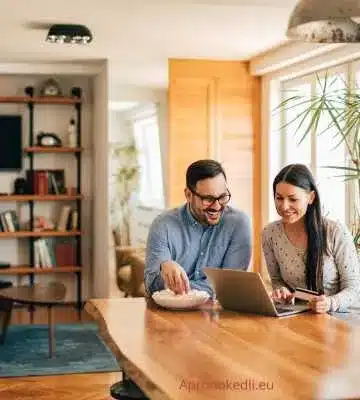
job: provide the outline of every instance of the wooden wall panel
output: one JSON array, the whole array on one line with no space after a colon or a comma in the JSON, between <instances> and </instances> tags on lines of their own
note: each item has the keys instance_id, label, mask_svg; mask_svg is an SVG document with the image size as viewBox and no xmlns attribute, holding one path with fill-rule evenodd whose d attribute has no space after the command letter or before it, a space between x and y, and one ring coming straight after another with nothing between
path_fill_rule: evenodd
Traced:
<instances>
[{"instance_id":1,"label":"wooden wall panel","mask_svg":"<svg viewBox=\"0 0 360 400\"><path fill-rule=\"evenodd\" d=\"M215 153L217 158L223 163L228 176L229 185L232 195L232 201L235 206L245 211L251 216L253 212L252 207L252 182L253 170L252 165L253 153L253 128L252 124L251 79L243 85L239 84L242 76L237 79L233 78L232 79L226 78L219 82L217 88L217 104L220 140L218 140L218 153Z\"/></svg>"},{"instance_id":2,"label":"wooden wall panel","mask_svg":"<svg viewBox=\"0 0 360 400\"><path fill-rule=\"evenodd\" d=\"M260 90L259 79L250 75L247 62L229 61L187 60L169 60L169 144L168 161L169 185L167 189L169 207L176 206L184 202L185 170L190 163L200 158L213 158L222 162L227 174L233 205L247 212L252 218L254 237L254 249L253 260L256 270L260 270L260 231L261 227L260 158Z\"/></svg>"},{"instance_id":3,"label":"wooden wall panel","mask_svg":"<svg viewBox=\"0 0 360 400\"><path fill-rule=\"evenodd\" d=\"M211 109L212 83L209 79L195 79L171 80L169 91L169 126L168 149L168 178L169 186L167 189L167 202L169 206L176 206L184 202L185 173L189 164L200 158L205 158L209 156L210 148L210 144L208 140L209 131L211 130Z\"/></svg>"}]
</instances>

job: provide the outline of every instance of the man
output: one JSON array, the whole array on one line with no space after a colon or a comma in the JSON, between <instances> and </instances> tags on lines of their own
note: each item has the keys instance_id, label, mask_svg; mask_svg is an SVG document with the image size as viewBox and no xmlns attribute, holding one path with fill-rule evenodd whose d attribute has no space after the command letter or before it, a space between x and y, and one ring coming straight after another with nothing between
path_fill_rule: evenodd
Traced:
<instances>
[{"instance_id":1,"label":"man","mask_svg":"<svg viewBox=\"0 0 360 400\"><path fill-rule=\"evenodd\" d=\"M168 288L179 294L187 293L190 289L206 290L212 297L213 291L203 271L204 266L223 268L232 268L247 269L251 258L251 229L249 217L243 212L236 210L228 205L231 195L227 187L226 174L220 163L213 160L200 160L191 164L187 169L185 195L187 202L181 207L169 210L156 217L150 228L147 245L145 272L145 287L149 295L156 291Z\"/></svg>"}]
</instances>

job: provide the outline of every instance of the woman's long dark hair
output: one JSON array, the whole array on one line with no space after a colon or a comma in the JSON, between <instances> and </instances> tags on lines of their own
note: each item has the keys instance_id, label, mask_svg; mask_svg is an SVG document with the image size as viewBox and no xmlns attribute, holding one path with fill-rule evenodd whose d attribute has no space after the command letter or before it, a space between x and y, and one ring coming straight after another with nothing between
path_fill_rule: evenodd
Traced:
<instances>
[{"instance_id":1,"label":"woman's long dark hair","mask_svg":"<svg viewBox=\"0 0 360 400\"><path fill-rule=\"evenodd\" d=\"M285 182L303 189L309 192L314 190L315 194L314 201L308 207L305 216L305 227L307 234L307 247L306 270L306 281L308 289L318 291L323 293L323 256L327 253L326 236L326 232L323 218L321 214L321 205L318 190L313 176L308 168L302 164L290 164L282 169L275 178L273 184L273 192L275 197L277 184L281 182Z\"/></svg>"}]
</instances>

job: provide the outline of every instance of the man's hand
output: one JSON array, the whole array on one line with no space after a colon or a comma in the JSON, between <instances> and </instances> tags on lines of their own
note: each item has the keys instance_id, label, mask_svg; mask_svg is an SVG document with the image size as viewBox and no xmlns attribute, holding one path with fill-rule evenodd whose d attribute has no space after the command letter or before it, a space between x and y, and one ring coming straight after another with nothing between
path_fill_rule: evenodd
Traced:
<instances>
[{"instance_id":1,"label":"man's hand","mask_svg":"<svg viewBox=\"0 0 360 400\"><path fill-rule=\"evenodd\" d=\"M166 287L173 291L174 293L179 294L188 293L190 290L190 285L188 277L185 271L180 265L173 261L167 261L161 264L161 276L165 283Z\"/></svg>"},{"instance_id":2,"label":"man's hand","mask_svg":"<svg viewBox=\"0 0 360 400\"><path fill-rule=\"evenodd\" d=\"M294 294L287 288L286 287L282 287L278 289L276 289L271 293L271 297L275 300L280 301L285 301L286 303L290 303L293 299L294 298Z\"/></svg>"},{"instance_id":3,"label":"man's hand","mask_svg":"<svg viewBox=\"0 0 360 400\"><path fill-rule=\"evenodd\" d=\"M331 302L330 298L324 295L319 295L321 296L314 296L314 297L309 303L312 311L316 313L325 313L330 310Z\"/></svg>"}]
</instances>

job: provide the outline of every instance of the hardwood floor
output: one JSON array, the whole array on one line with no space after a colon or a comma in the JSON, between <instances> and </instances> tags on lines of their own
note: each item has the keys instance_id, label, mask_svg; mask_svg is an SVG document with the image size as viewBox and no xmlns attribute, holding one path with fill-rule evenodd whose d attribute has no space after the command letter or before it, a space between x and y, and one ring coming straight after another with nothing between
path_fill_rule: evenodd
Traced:
<instances>
[{"instance_id":1,"label":"hardwood floor","mask_svg":"<svg viewBox=\"0 0 360 400\"><path fill-rule=\"evenodd\" d=\"M12 378L0 378L0 400L25 400L29 399L50 400L60 399L65 400L111 400L109 389L112 383L119 381L122 378L121 373L102 373L80 374L53 376ZM72 322L79 322L76 310L72 307L60 307L55 309L55 321L59 323ZM11 323L15 324L30 323L30 313L25 309L15 309L12 316ZM47 323L47 313L45 308L38 308L34 313L34 323ZM83 322L90 321L91 317L83 311L81 318Z\"/></svg>"}]
</instances>

